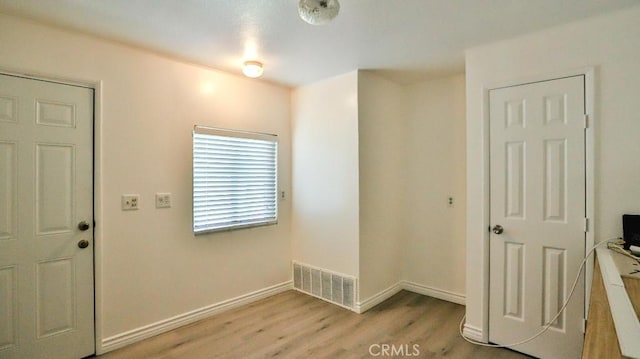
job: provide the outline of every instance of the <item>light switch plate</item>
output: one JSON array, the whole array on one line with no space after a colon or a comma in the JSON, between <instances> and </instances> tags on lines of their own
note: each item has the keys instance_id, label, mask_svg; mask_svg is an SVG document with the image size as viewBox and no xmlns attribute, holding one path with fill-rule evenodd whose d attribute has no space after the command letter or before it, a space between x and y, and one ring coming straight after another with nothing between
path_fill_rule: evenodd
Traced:
<instances>
[{"instance_id":1,"label":"light switch plate","mask_svg":"<svg viewBox=\"0 0 640 359\"><path fill-rule=\"evenodd\" d=\"M156 208L170 208L171 206L171 193L156 193Z\"/></svg>"}]
</instances>

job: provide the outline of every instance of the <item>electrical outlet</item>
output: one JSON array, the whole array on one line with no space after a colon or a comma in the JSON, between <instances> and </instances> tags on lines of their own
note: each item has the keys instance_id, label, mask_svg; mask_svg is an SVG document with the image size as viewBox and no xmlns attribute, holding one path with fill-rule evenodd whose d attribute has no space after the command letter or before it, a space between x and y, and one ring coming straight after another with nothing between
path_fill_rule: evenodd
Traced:
<instances>
[{"instance_id":1,"label":"electrical outlet","mask_svg":"<svg viewBox=\"0 0 640 359\"><path fill-rule=\"evenodd\" d=\"M155 200L156 198L156 208L170 208L171 206L171 193L156 193Z\"/></svg>"},{"instance_id":2,"label":"electrical outlet","mask_svg":"<svg viewBox=\"0 0 640 359\"><path fill-rule=\"evenodd\" d=\"M140 195L138 194L124 194L121 198L121 206L122 210L138 210L140 205Z\"/></svg>"},{"instance_id":3,"label":"electrical outlet","mask_svg":"<svg viewBox=\"0 0 640 359\"><path fill-rule=\"evenodd\" d=\"M449 196L447 200L448 207L453 208L454 206L454 200L453 196Z\"/></svg>"}]
</instances>

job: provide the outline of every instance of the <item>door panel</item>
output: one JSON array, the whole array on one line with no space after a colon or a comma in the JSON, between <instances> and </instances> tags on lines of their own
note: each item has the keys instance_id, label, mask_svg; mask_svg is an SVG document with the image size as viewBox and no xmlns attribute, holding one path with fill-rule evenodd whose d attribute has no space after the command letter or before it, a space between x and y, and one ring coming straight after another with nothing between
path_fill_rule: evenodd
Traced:
<instances>
[{"instance_id":1,"label":"door panel","mask_svg":"<svg viewBox=\"0 0 640 359\"><path fill-rule=\"evenodd\" d=\"M75 176L74 161L75 156L73 145L58 145L36 144L36 172L35 176L36 186L36 220L37 236L59 233L68 233L73 230L74 210L74 195L75 191L74 180Z\"/></svg>"},{"instance_id":2,"label":"door panel","mask_svg":"<svg viewBox=\"0 0 640 359\"><path fill-rule=\"evenodd\" d=\"M524 320L524 303L523 282L524 270L523 266L524 258L524 245L520 243L515 243L505 242L505 266L504 270L505 274L504 293L504 308L503 312L505 316L520 320Z\"/></svg>"},{"instance_id":3,"label":"door panel","mask_svg":"<svg viewBox=\"0 0 640 359\"><path fill-rule=\"evenodd\" d=\"M13 142L0 142L0 174L0 202L0 241L5 240L11 240L16 238L17 224L17 143Z\"/></svg>"},{"instance_id":4,"label":"door panel","mask_svg":"<svg viewBox=\"0 0 640 359\"><path fill-rule=\"evenodd\" d=\"M95 352L94 319L93 246L83 250L77 246L80 240L93 241L93 231L80 231L76 225L82 221L93 224L93 90L86 88L4 75L0 75L0 208L3 212L0 216L0 358L82 358Z\"/></svg>"},{"instance_id":5,"label":"door panel","mask_svg":"<svg viewBox=\"0 0 640 359\"><path fill-rule=\"evenodd\" d=\"M17 320L17 302L16 279L16 271L15 266L0 268L0 316L3 320L0 321L0 350L8 348L15 345L16 328Z\"/></svg>"},{"instance_id":6,"label":"door panel","mask_svg":"<svg viewBox=\"0 0 640 359\"><path fill-rule=\"evenodd\" d=\"M75 107L73 104L48 102L43 100L36 100L37 115L36 116L38 125L56 126L74 128L76 119L75 114Z\"/></svg>"},{"instance_id":7,"label":"door panel","mask_svg":"<svg viewBox=\"0 0 640 359\"><path fill-rule=\"evenodd\" d=\"M7 122L12 123L10 122L17 123L17 99L13 97L4 95L6 96L0 96L0 122Z\"/></svg>"},{"instance_id":8,"label":"door panel","mask_svg":"<svg viewBox=\"0 0 640 359\"><path fill-rule=\"evenodd\" d=\"M566 250L562 249L544 247L543 250L544 255L543 276L543 316L541 320L541 326L549 322L555 317L559 310L563 305L566 299L564 294L565 290L565 285L564 274L566 271L566 263L565 258ZM564 330L564 315L560 315L553 323L552 327L560 330Z\"/></svg>"},{"instance_id":9,"label":"door panel","mask_svg":"<svg viewBox=\"0 0 640 359\"><path fill-rule=\"evenodd\" d=\"M516 142L508 142L506 145L506 151L507 157L505 165L506 179L506 184L505 193L506 199L505 208L506 210L505 217L515 219L523 219L525 216L525 200L524 183L525 179L524 174L526 154L526 144L520 140Z\"/></svg>"},{"instance_id":10,"label":"door panel","mask_svg":"<svg viewBox=\"0 0 640 359\"><path fill-rule=\"evenodd\" d=\"M45 261L37 264L37 302L36 306L37 316L37 337L42 338L48 336L59 334L63 332L75 329L75 306L74 279L75 275L73 262L73 258L61 258L59 259Z\"/></svg>"},{"instance_id":11,"label":"door panel","mask_svg":"<svg viewBox=\"0 0 640 359\"><path fill-rule=\"evenodd\" d=\"M534 335L557 314L566 299L583 257L585 242L584 222L585 204L584 76L566 78L498 89L490 91L490 185L491 201L490 214L492 226L501 225L505 230L500 234L490 233L490 298L489 335L490 341L501 344L515 343ZM583 341L582 322L584 315L584 284L581 280L566 310L543 335L528 343L513 348L538 357L561 358L576 358L580 356Z\"/></svg>"},{"instance_id":12,"label":"door panel","mask_svg":"<svg viewBox=\"0 0 640 359\"><path fill-rule=\"evenodd\" d=\"M544 140L544 149L545 153L544 164L544 174L543 183L544 191L543 200L544 220L552 222L566 222L566 202L567 198L566 193L566 146L567 142L566 139L554 139L550 140Z\"/></svg>"}]
</instances>

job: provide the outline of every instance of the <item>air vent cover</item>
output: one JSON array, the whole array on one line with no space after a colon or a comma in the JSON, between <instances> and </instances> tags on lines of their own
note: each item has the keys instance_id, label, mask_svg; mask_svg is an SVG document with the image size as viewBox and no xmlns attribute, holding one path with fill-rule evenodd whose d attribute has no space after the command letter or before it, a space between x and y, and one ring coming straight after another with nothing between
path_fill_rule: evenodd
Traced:
<instances>
[{"instance_id":1,"label":"air vent cover","mask_svg":"<svg viewBox=\"0 0 640 359\"><path fill-rule=\"evenodd\" d=\"M294 289L340 306L353 310L355 301L356 280L354 277L299 263L294 261L293 268Z\"/></svg>"}]
</instances>

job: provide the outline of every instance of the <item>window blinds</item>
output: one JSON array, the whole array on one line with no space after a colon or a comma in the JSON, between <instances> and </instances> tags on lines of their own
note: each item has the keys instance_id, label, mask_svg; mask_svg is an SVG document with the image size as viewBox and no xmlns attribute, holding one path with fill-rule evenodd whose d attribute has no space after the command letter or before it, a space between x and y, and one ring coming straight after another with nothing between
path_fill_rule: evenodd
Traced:
<instances>
[{"instance_id":1,"label":"window blinds","mask_svg":"<svg viewBox=\"0 0 640 359\"><path fill-rule=\"evenodd\" d=\"M233 131L196 126L193 133L193 233L201 233L277 223L277 137L272 135Z\"/></svg>"}]
</instances>

